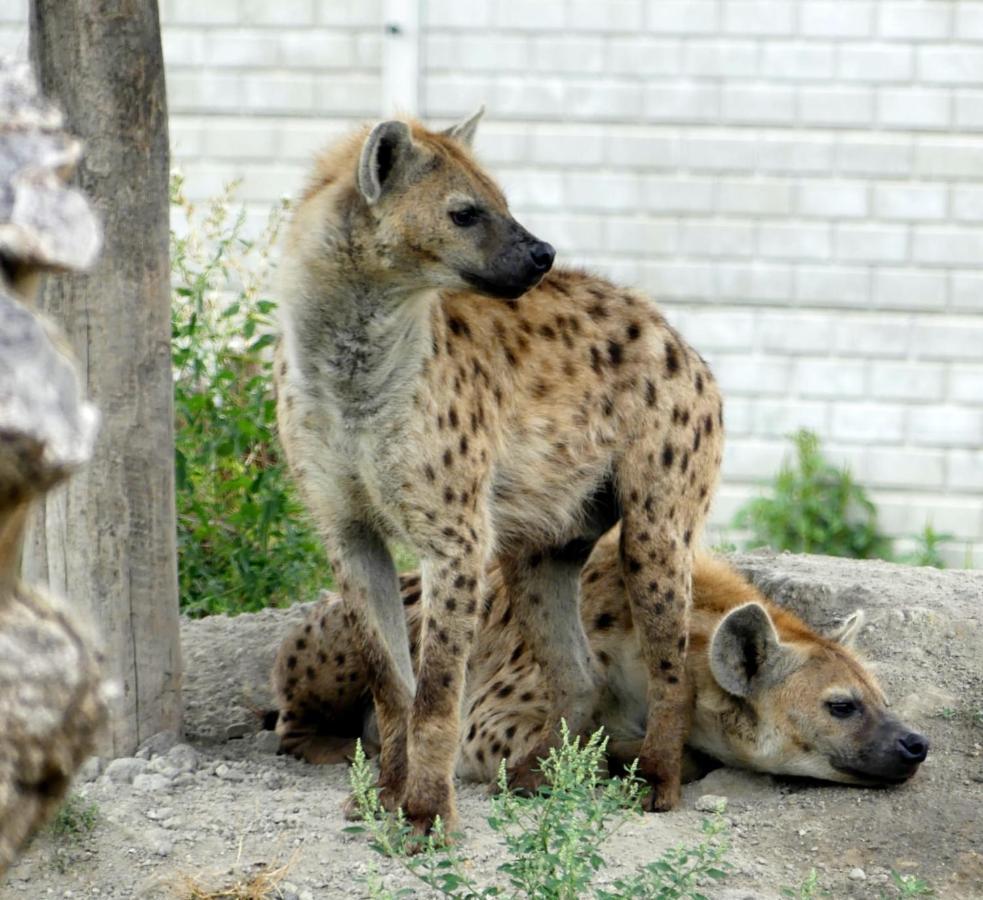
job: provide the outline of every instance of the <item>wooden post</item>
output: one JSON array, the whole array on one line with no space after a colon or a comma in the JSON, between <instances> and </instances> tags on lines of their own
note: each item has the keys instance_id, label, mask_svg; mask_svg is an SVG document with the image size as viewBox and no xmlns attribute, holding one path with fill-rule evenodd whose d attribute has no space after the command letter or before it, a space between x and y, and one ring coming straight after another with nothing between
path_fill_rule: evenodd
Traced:
<instances>
[{"instance_id":1,"label":"wooden post","mask_svg":"<svg viewBox=\"0 0 983 900\"><path fill-rule=\"evenodd\" d=\"M166 101L157 2L119 0L31 0L30 50L43 92L64 110L67 127L84 141L85 154L76 178L103 221L104 247L99 263L85 276L70 274L47 279L38 305L64 329L81 365L84 392L99 406L103 421L91 464L64 488L48 495L32 524L24 552L24 576L47 583L93 615L104 641L110 674L122 685L119 707L114 712L106 755L127 755L155 732L180 729L180 677L173 450L173 392L170 357L170 286L168 249L169 161Z\"/></svg>"},{"instance_id":2,"label":"wooden post","mask_svg":"<svg viewBox=\"0 0 983 900\"><path fill-rule=\"evenodd\" d=\"M26 67L8 68L0 63L0 875L9 866L21 846L59 806L75 770L93 750L106 720L111 688L102 678L100 653L83 619L68 604L21 581L17 572L22 538L31 503L88 459L95 435L96 413L81 392L75 364L53 326L37 317L30 306L42 269L84 267L91 263L99 247L98 227L83 197L62 183L76 165L80 145L61 131L60 115L37 98Z\"/></svg>"}]
</instances>

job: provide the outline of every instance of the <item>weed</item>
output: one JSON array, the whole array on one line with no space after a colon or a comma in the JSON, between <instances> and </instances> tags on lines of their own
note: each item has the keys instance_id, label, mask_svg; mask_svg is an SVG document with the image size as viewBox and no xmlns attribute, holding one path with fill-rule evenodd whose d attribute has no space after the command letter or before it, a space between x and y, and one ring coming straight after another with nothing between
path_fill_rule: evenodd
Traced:
<instances>
[{"instance_id":1,"label":"weed","mask_svg":"<svg viewBox=\"0 0 983 900\"><path fill-rule=\"evenodd\" d=\"M903 875L893 870L891 870L891 877L897 890L897 896L904 898L926 896L934 896L935 892L925 880L918 878L915 874Z\"/></svg>"},{"instance_id":2,"label":"weed","mask_svg":"<svg viewBox=\"0 0 983 900\"><path fill-rule=\"evenodd\" d=\"M94 830L99 820L99 808L95 802L87 800L78 794L70 792L48 827L51 834L56 838L73 842L79 842Z\"/></svg>"},{"instance_id":3,"label":"weed","mask_svg":"<svg viewBox=\"0 0 983 900\"><path fill-rule=\"evenodd\" d=\"M891 550L890 540L878 529L876 509L863 488L856 483L847 469L834 466L822 456L817 434L801 429L792 436L795 452L795 463L784 463L771 486L771 495L751 500L737 512L734 523L736 527L750 530L752 537L751 546L766 545L781 550L858 558L889 557Z\"/></svg>"},{"instance_id":4,"label":"weed","mask_svg":"<svg viewBox=\"0 0 983 900\"><path fill-rule=\"evenodd\" d=\"M952 541L954 537L952 534L936 532L930 524L926 523L922 532L915 536L915 548L909 553L899 557L896 561L915 566L922 566L940 568L945 568L945 562L940 553L940 546L943 542Z\"/></svg>"},{"instance_id":5,"label":"weed","mask_svg":"<svg viewBox=\"0 0 983 900\"><path fill-rule=\"evenodd\" d=\"M252 610L305 598L330 583L330 571L320 542L294 492L275 435L275 406L272 390L272 303L261 291L271 266L270 257L285 209L275 208L262 235L252 242L243 236L244 212L230 213L235 185L200 212L184 196L180 176L172 180L172 203L176 219L183 219L182 234L171 231L172 300L172 354L176 427L175 440L180 593L183 612L191 615Z\"/></svg>"},{"instance_id":6,"label":"weed","mask_svg":"<svg viewBox=\"0 0 983 900\"><path fill-rule=\"evenodd\" d=\"M782 896L796 900L812 900L817 897L822 896L829 896L830 892L820 886L818 873L816 869L812 868L798 887L782 887L781 892Z\"/></svg>"},{"instance_id":7,"label":"weed","mask_svg":"<svg viewBox=\"0 0 983 900\"><path fill-rule=\"evenodd\" d=\"M644 786L631 769L624 779L603 778L606 741L599 731L583 744L564 729L561 743L541 763L547 785L535 796L523 797L507 792L504 763L499 772L499 793L492 801L488 824L500 837L505 857L492 884L479 886L469 874L469 865L456 846L446 846L446 836L439 819L431 835L422 839L413 836L401 813L391 815L382 810L364 754L358 746L351 776L354 800L364 823L348 830L368 833L375 850L398 861L410 874L441 895L466 900L506 896L554 900L635 898L700 899L699 884L725 877L727 844L720 836L723 821L704 822L705 839L696 847L672 849L631 877L616 879L607 890L594 883L606 865L601 848L626 822L640 814L640 799ZM409 888L393 894L384 890L377 872L367 882L373 897L413 896Z\"/></svg>"}]
</instances>

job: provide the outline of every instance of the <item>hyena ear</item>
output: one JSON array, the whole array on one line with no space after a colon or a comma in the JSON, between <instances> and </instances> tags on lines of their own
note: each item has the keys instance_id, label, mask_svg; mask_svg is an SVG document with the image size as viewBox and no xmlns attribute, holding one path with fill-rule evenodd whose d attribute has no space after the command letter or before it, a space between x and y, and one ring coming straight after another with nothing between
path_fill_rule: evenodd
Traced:
<instances>
[{"instance_id":1,"label":"hyena ear","mask_svg":"<svg viewBox=\"0 0 983 900\"><path fill-rule=\"evenodd\" d=\"M782 653L782 648L771 620L763 606L752 602L734 609L719 624L712 638L709 654L711 673L720 686L729 693L741 697L748 697L759 687Z\"/></svg>"},{"instance_id":2,"label":"hyena ear","mask_svg":"<svg viewBox=\"0 0 983 900\"><path fill-rule=\"evenodd\" d=\"M447 136L455 139L469 147L472 146L477 127L484 113L485 108L482 104L469 118L446 129L442 133Z\"/></svg>"},{"instance_id":3,"label":"hyena ear","mask_svg":"<svg viewBox=\"0 0 983 900\"><path fill-rule=\"evenodd\" d=\"M866 621L865 613L861 610L857 610L849 616L838 626L826 634L827 638L851 649L855 646L856 640Z\"/></svg>"},{"instance_id":4,"label":"hyena ear","mask_svg":"<svg viewBox=\"0 0 983 900\"><path fill-rule=\"evenodd\" d=\"M399 168L406 162L413 150L413 144L409 127L404 121L392 120L377 124L371 131L362 148L357 171L357 180L359 189L369 205L377 202L386 188L390 185Z\"/></svg>"}]
</instances>

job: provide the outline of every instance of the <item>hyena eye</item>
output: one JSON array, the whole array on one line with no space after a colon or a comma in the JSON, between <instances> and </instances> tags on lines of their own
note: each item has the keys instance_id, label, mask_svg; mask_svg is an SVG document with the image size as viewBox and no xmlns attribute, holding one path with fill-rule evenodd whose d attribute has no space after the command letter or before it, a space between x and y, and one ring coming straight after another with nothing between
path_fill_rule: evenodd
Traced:
<instances>
[{"instance_id":1,"label":"hyena eye","mask_svg":"<svg viewBox=\"0 0 983 900\"><path fill-rule=\"evenodd\" d=\"M841 719L850 717L859 710L858 704L851 700L833 700L826 703L829 712L832 716Z\"/></svg>"},{"instance_id":2,"label":"hyena eye","mask_svg":"<svg viewBox=\"0 0 983 900\"><path fill-rule=\"evenodd\" d=\"M474 225L480 217L480 210L474 207L468 207L463 209L451 211L449 214L454 224L460 227L469 227Z\"/></svg>"}]
</instances>

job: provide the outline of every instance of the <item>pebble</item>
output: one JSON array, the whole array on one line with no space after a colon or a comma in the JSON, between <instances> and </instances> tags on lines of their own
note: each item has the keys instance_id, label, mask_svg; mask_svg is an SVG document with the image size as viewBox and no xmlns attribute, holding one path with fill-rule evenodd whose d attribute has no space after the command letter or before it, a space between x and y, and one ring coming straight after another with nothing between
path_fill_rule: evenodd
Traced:
<instances>
[{"instance_id":1,"label":"pebble","mask_svg":"<svg viewBox=\"0 0 983 900\"><path fill-rule=\"evenodd\" d=\"M279 736L275 731L259 731L254 738L254 743L255 747L259 752L266 753L276 753L279 748L280 741Z\"/></svg>"},{"instance_id":2,"label":"pebble","mask_svg":"<svg viewBox=\"0 0 983 900\"><path fill-rule=\"evenodd\" d=\"M220 764L215 771L215 775L220 779L233 782L239 782L243 781L245 777L243 773L224 764Z\"/></svg>"},{"instance_id":3,"label":"pebble","mask_svg":"<svg viewBox=\"0 0 983 900\"><path fill-rule=\"evenodd\" d=\"M710 794L706 794L698 798L695 802L694 806L697 811L711 813L722 813L726 809L728 801L726 797Z\"/></svg>"},{"instance_id":4,"label":"pebble","mask_svg":"<svg viewBox=\"0 0 983 900\"><path fill-rule=\"evenodd\" d=\"M148 764L147 760L133 757L121 757L110 762L107 766L104 773L109 780L115 783L132 783L136 777L144 772Z\"/></svg>"},{"instance_id":5,"label":"pebble","mask_svg":"<svg viewBox=\"0 0 983 900\"><path fill-rule=\"evenodd\" d=\"M848 878L853 881L865 881L867 877L863 869L858 867L855 867L849 871Z\"/></svg>"},{"instance_id":6,"label":"pebble","mask_svg":"<svg viewBox=\"0 0 983 900\"><path fill-rule=\"evenodd\" d=\"M238 722L230 725L225 728L224 735L225 739L229 740L241 738L248 734L255 726L255 723L247 722Z\"/></svg>"}]
</instances>

